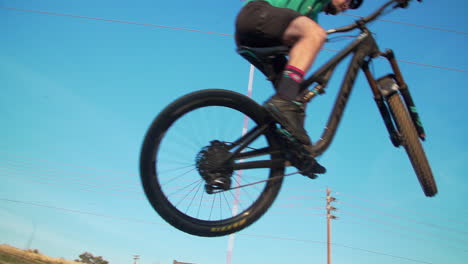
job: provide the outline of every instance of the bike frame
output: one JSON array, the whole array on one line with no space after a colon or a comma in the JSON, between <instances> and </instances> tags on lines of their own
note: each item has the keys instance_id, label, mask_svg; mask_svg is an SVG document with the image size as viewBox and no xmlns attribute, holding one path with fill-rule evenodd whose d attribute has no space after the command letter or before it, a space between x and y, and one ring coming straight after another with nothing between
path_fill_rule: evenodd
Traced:
<instances>
[{"instance_id":1,"label":"bike frame","mask_svg":"<svg viewBox=\"0 0 468 264\"><path fill-rule=\"evenodd\" d=\"M314 83L318 83L314 90L310 91L309 96L314 96L323 92L335 68L346 58L352 54L352 58L345 75L326 126L319 140L313 146L314 157L320 155L328 149L335 135L347 104L360 68L364 70L372 89L374 96L381 96L375 81L368 68L363 66L368 64L372 58L376 56L379 52L377 45L369 31L366 28L352 43L332 58L323 66L303 82L304 87L307 87Z\"/></svg>"},{"instance_id":2,"label":"bike frame","mask_svg":"<svg viewBox=\"0 0 468 264\"><path fill-rule=\"evenodd\" d=\"M368 18L364 18L356 22L353 28L359 28L361 32L354 41L333 57L309 77L303 81L303 89L305 89L304 99L309 100L319 94L323 93L336 67L348 56L352 57L326 125L319 140L313 146L313 156L315 157L324 153L328 148L333 140L347 104L360 68L363 71L369 84L378 108L381 114L393 145L397 148L400 144L399 136L394 124L392 115L385 100L396 93L400 93L402 96L419 134L420 138L424 140L424 131L412 99L407 85L403 78L399 67L392 50L387 50L385 53L380 51L376 42L371 33L366 26L367 22L376 18L387 7L395 1L390 1ZM230 158L240 159L268 154L272 152L266 148L253 151L240 152L249 144L269 128L265 125L256 127L234 143L238 148L232 154ZM398 87L381 87L369 69L369 65L376 57L383 57L387 59L391 67L392 71L388 76L395 80ZM257 161L247 162L235 165L235 169L242 169L268 167L274 167L277 161ZM352 27L346 27L339 30L335 30L330 33L348 31ZM314 83L318 84L311 90L306 89Z\"/></svg>"}]
</instances>

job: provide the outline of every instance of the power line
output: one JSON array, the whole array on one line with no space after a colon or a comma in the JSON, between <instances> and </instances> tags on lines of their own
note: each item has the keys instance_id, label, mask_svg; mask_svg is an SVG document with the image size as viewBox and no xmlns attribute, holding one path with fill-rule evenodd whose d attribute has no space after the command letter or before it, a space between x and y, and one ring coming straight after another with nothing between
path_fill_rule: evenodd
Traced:
<instances>
[{"instance_id":1,"label":"power line","mask_svg":"<svg viewBox=\"0 0 468 264\"><path fill-rule=\"evenodd\" d=\"M385 207L389 208L393 208L411 213L413 214L417 214L421 216L435 218L445 218L451 221L452 222L456 222L464 224L468 224L468 222L466 221L459 220L438 216L436 216L432 214L425 213L412 209L411 210L401 207L384 203L369 199L354 195L348 194L341 192L334 192L338 195L341 195L359 200L364 201L367 203L371 203L376 205Z\"/></svg>"},{"instance_id":2,"label":"power line","mask_svg":"<svg viewBox=\"0 0 468 264\"><path fill-rule=\"evenodd\" d=\"M376 20L384 22L389 23L399 24L408 26L417 27L421 28L447 32L459 34L468 35L468 32L454 30L441 28L437 27L428 26L415 24L403 22L396 21L383 19L376 19ZM359 18L363 18L363 16L349 14L343 13L341 15Z\"/></svg>"},{"instance_id":3,"label":"power line","mask_svg":"<svg viewBox=\"0 0 468 264\"><path fill-rule=\"evenodd\" d=\"M108 19L76 15L51 12L34 10L0 6L0 8L5 9L17 11L37 13L50 15L63 16L88 19L104 21L138 25L164 28L181 30L212 34L227 36L234 36L230 34L206 31L191 29L176 27L144 23L112 19ZM461 31L430 26L409 23L391 20L381 19L376 19L376 20L388 23L399 24L409 26L416 27L433 30L442 31L464 35L468 35L468 32ZM341 13L340 15L359 18L363 18L363 16Z\"/></svg>"},{"instance_id":4,"label":"power line","mask_svg":"<svg viewBox=\"0 0 468 264\"><path fill-rule=\"evenodd\" d=\"M88 187L105 188L111 190L119 192L134 193L142 193L142 191L131 190L119 188L115 188L114 186L100 183L99 185L95 184L83 183L82 181L74 179L67 178L62 176L58 176L54 177L54 176L49 177L44 175L35 173L34 175L31 173L25 172L22 174L11 170L0 167L0 173L5 173L9 175L31 176L37 178L52 180L63 180L74 183L75 184Z\"/></svg>"},{"instance_id":5,"label":"power line","mask_svg":"<svg viewBox=\"0 0 468 264\"><path fill-rule=\"evenodd\" d=\"M409 218L383 212L378 210L372 209L365 207L356 205L346 202L340 201L336 201L339 203L350 206L351 207L362 209L364 210L373 212L381 215L388 216L394 218L400 219L414 223L431 227L443 230L459 233L468 234L468 232L462 230L451 228L444 227L437 225Z\"/></svg>"},{"instance_id":6,"label":"power line","mask_svg":"<svg viewBox=\"0 0 468 264\"><path fill-rule=\"evenodd\" d=\"M327 197L312 196L308 196L292 195L291 195L283 195L282 197L289 199L300 200L323 200ZM289 189L287 190L293 190L294 192L294 189L287 188Z\"/></svg>"},{"instance_id":7,"label":"power line","mask_svg":"<svg viewBox=\"0 0 468 264\"><path fill-rule=\"evenodd\" d=\"M398 256L386 253L374 251L366 249L354 247L346 245L333 243L333 245L340 247L348 248L350 249L357 250L374 254L378 255L382 255L385 256L399 259L414 262L428 264L433 264L432 262L428 262L414 259L400 256Z\"/></svg>"},{"instance_id":8,"label":"power line","mask_svg":"<svg viewBox=\"0 0 468 264\"><path fill-rule=\"evenodd\" d=\"M43 170L49 171L36 165L35 162L37 162L41 164L44 163L63 166L66 167L75 168L94 171L101 172L112 173L112 176L99 175L93 174L84 174L80 171L46 167L52 171L62 172L66 173L79 174L79 176L89 176L101 178L108 178L113 180L126 181L130 182L125 184L136 186L140 186L139 184L135 184L132 180L128 179L118 178L116 174L128 175L139 179L139 175L135 173L129 173L127 172L103 169L85 166L42 159L34 158L27 156L14 154L7 152L2 152L0 149L0 154L6 154L8 158L4 158L4 162L10 163L19 163L27 166L18 166L21 167L26 167L30 168L35 171L40 170L45 171ZM321 200L326 199L323 197L309 196L305 196L285 195L286 199L313 200ZM322 192L326 189L293 188L286 188L284 189L297 191L316 192ZM14 160L10 158L13 157L20 158L23 160ZM0 163L2 162L0 158Z\"/></svg>"},{"instance_id":9,"label":"power line","mask_svg":"<svg viewBox=\"0 0 468 264\"><path fill-rule=\"evenodd\" d=\"M324 241L320 241L305 239L293 238L276 236L268 235L250 234L242 233L237 234L241 236L252 237L265 238L269 239L280 240L287 240L292 241L309 243L320 244L326 244L328 243Z\"/></svg>"},{"instance_id":10,"label":"power line","mask_svg":"<svg viewBox=\"0 0 468 264\"><path fill-rule=\"evenodd\" d=\"M144 199L143 194L142 192L135 192L143 195L140 196L129 196L122 193L127 192L132 192L128 190L117 189L104 184L97 185L82 183L78 181L69 179L66 174L56 175L48 173L44 175L52 175L52 177L47 177L39 173L37 169L32 169L31 174L27 171L11 172L11 168L7 168L7 171L2 173L7 175L0 174L0 176L14 175L38 179L42 179L44 181L36 180L35 182L48 185L56 185L61 183L50 182L53 180L69 181L73 182L73 185L66 185L67 187L71 187L78 190L116 196ZM374 212L381 215L390 216L394 218L398 218L419 224L460 233L468 233L454 228L444 227L416 220L409 218L391 214L381 211L361 206L346 202L340 201L343 204L352 207ZM298 209L303 210L307 209L314 210L321 210L324 208L300 204L277 204L275 208ZM326 197L304 196L290 196L298 200L319 200L323 201ZM315 214L300 212L275 212L288 215L298 214L313 215L322 215L320 214ZM359 199L376 204L382 205L382 203L378 203L373 200L361 198ZM398 208L414 214L414 210L396 207ZM106 192L105 189L109 189L116 192L112 193ZM346 195L349 197L360 198L352 195ZM101 191L97 191L89 188L96 188ZM80 188L77 186L84 186L88 188ZM340 192L336 192L336 194L345 195ZM0 169L4 169L1 166Z\"/></svg>"},{"instance_id":11,"label":"power line","mask_svg":"<svg viewBox=\"0 0 468 264\"><path fill-rule=\"evenodd\" d=\"M397 59L397 61L405 63L411 64L428 67L437 68L451 71L455 71L459 72L468 73L468 70L457 69L455 68L450 68L448 67L435 65L422 63L409 61L405 60Z\"/></svg>"},{"instance_id":12,"label":"power line","mask_svg":"<svg viewBox=\"0 0 468 264\"><path fill-rule=\"evenodd\" d=\"M319 199L323 199L323 196L322 198L318 197ZM345 203L348 204L350 203ZM320 214L323 215L325 214ZM89 191L88 189L87 191ZM316 207L315 209L317 209ZM346 214L346 213L345 212L345 214ZM315 214L314 213L314 215L315 215ZM354 215L355 215L355 214L354 213Z\"/></svg>"},{"instance_id":13,"label":"power line","mask_svg":"<svg viewBox=\"0 0 468 264\"><path fill-rule=\"evenodd\" d=\"M123 194L125 192L129 192L129 191L107 188L115 192L111 193L104 191L104 185L94 185L79 183L74 182L72 186L65 183L52 182L49 180L57 180L55 179L30 174L6 173L7 174L0 172L0 176L20 176L24 177L35 178L36 180L27 180L34 182L46 185L53 186L64 184L68 187L74 189L82 191L91 192L100 194L116 196L128 198L132 198L142 200L146 199L143 196L143 192L135 192L137 193L141 193L141 196L135 196ZM324 208L317 207L313 207L305 205L283 204L277 204L272 209L276 208L281 209L300 209L301 211L308 210L321 210ZM275 209L274 214L291 215L323 215L325 214L315 213L294 212L276 211ZM82 186L94 188L95 186L98 190L77 187L77 185ZM60 179L66 181L69 179ZM38 178L41 180L37 180Z\"/></svg>"},{"instance_id":14,"label":"power line","mask_svg":"<svg viewBox=\"0 0 468 264\"><path fill-rule=\"evenodd\" d=\"M434 243L438 243L440 246L440 241L420 238L420 237L413 236L408 233L398 232L394 230L391 230L360 222L356 222L346 219L345 221L341 221L341 223L349 223L355 225L366 226L366 228L369 227L383 231L389 233L393 235L397 235L398 233L398 237L403 236L407 237L407 238L424 242L428 242L429 241ZM450 246L445 243L441 244L446 248L449 248L455 250L464 252L468 252L468 249L464 249L451 246Z\"/></svg>"},{"instance_id":15,"label":"power line","mask_svg":"<svg viewBox=\"0 0 468 264\"><path fill-rule=\"evenodd\" d=\"M114 174L121 174L125 175L136 176L136 174L132 173L125 172L112 170L103 169L84 166L73 164L54 161L47 160L43 159L34 158L35 161L42 163L56 164L64 166L77 168L82 169L97 171L102 172L106 172ZM24 159L30 159L28 160L34 159L32 158L27 156L15 154L8 152L2 151L0 150L1 155L2 154L6 154L8 158L9 157L14 157Z\"/></svg>"},{"instance_id":16,"label":"power line","mask_svg":"<svg viewBox=\"0 0 468 264\"><path fill-rule=\"evenodd\" d=\"M272 213L286 215L301 215L318 216L322 216L326 214L320 213L296 212L292 212L278 211L274 209L298 209L305 210L303 209L314 210L325 210L325 208L305 206L301 205L282 204L278 204L271 208L272 209ZM78 187L74 184L72 188L77 190L102 194L122 197L129 198L133 198L137 199L144 200L144 197L136 196L132 196L121 194L122 190L118 193L111 193ZM382 223L389 226L397 227L400 229L411 230L411 228L406 227L399 225L375 219L376 218L369 218L358 215L360 214L349 213L345 211L340 210L340 212L369 220L375 222ZM38 183L53 186L58 184L56 183L46 182L38 180L31 180ZM98 187L99 190L102 190L101 186L97 186L82 184L77 185L83 185L89 187ZM31 175L18 175L28 177L38 178ZM426 234L420 231L416 231L417 233ZM0 176L7 176L5 175L0 173ZM66 186L71 188L70 184ZM454 238L448 237L449 240ZM467 243L465 240L461 242Z\"/></svg>"},{"instance_id":17,"label":"power line","mask_svg":"<svg viewBox=\"0 0 468 264\"><path fill-rule=\"evenodd\" d=\"M85 183L79 178L74 177L66 174L61 173L60 175L56 174L48 173L48 171L44 172L39 169L31 169L31 171L19 170L19 171L14 168L4 167L0 166L0 175L12 175L29 177L52 181L66 181L71 182L75 185L78 185L88 187L94 187L99 189L103 189L103 188L118 192L125 193L130 193L143 194L142 190L138 188L131 188L129 189L122 186L117 186L109 184L97 183L93 184ZM310 205L296 204L286 204L285 203L278 205L278 207L285 208L317 209L323 209L316 207L311 207ZM320 197L312 197L308 196L306 200L324 200Z\"/></svg>"},{"instance_id":18,"label":"power line","mask_svg":"<svg viewBox=\"0 0 468 264\"><path fill-rule=\"evenodd\" d=\"M447 236L442 236L439 234L437 234L426 232L421 231L414 228L411 228L397 224L386 221L380 220L378 220L375 218L363 216L362 215L340 210L340 213L347 215L349 215L360 218L370 221L382 224L389 226L398 228L398 229L410 231L410 232L417 233L430 236L432 237L436 236L442 239L447 241L461 243L468 244L468 241L463 240Z\"/></svg>"},{"instance_id":19,"label":"power line","mask_svg":"<svg viewBox=\"0 0 468 264\"><path fill-rule=\"evenodd\" d=\"M114 219L147 224L162 225L167 226L167 224L139 219L135 218L124 217L120 217L99 213L85 211L53 206L35 202L29 202L10 199L0 198L0 201L4 201L18 204L29 205L57 210L79 214L89 215L98 217L102 217L110 219ZM333 243L334 246L347 248L351 249L365 252L394 258L409 261L418 263L433 264L433 263L405 257L390 254L382 252L355 247L350 246L342 244ZM326 242L303 239L286 237L281 237L268 235L264 235L248 234L240 233L237 235L271 239L292 241L309 243L320 244L326 244Z\"/></svg>"},{"instance_id":20,"label":"power line","mask_svg":"<svg viewBox=\"0 0 468 264\"><path fill-rule=\"evenodd\" d=\"M68 170L58 170L54 168L51 170L45 170L40 168L34 167L33 163L21 161L8 161L6 162L21 163L29 165L29 167L19 166L21 167L31 169L31 173L26 171L14 172L14 175L23 176L27 176L44 179L55 180L59 179L62 180L66 180L67 173L76 172ZM395 206L390 206L386 204L375 202L377 201L358 197L353 195L348 195L341 192L335 192L336 194L350 197L361 200L381 206L396 208L400 210L403 210L412 214L418 214L417 211ZM326 197L291 195L283 195L282 198L290 200L301 200L308 201L313 200L320 201L324 201ZM99 186L90 184L78 183L78 185L90 187L95 187L100 189L105 188L121 192L131 192L133 191L127 190L115 189L113 185L99 183ZM295 204L284 204L282 208L304 208L317 209L317 207L311 207L307 205ZM72 167L84 168L96 171L108 171L114 173L119 173L119 172L87 167L80 166L72 164L56 163ZM374 210L372 209L341 201L341 203L366 210ZM324 191L319 189L311 189L287 188L292 190L315 191ZM451 230L457 232L467 233L467 232L458 230L453 228L446 228L438 226L436 228ZM60 172L60 175L50 174L51 173L38 174L37 171L56 172ZM55 164L56 162L41 159L38 161ZM387 216L391 214L389 214L381 211L375 210L374 211ZM435 217L435 216L422 213L419 212L419 215ZM437 226L429 223L424 223L425 225L432 226ZM395 218L405 218L394 215L391 216ZM71 175L88 175L86 174L76 174L77 172ZM454 222L458 222L465 223L467 222L451 220ZM102 177L99 175L89 175L95 177ZM53 176L53 178L48 177L44 177L44 175ZM410 219L408 220L416 223L416 220ZM93 191L88 189L80 189L87 191ZM21 157L25 158L25 156L17 156ZM108 177L113 179L116 177ZM140 192L133 192L136 193L142 193ZM0 169L2 169L1 165Z\"/></svg>"},{"instance_id":21,"label":"power line","mask_svg":"<svg viewBox=\"0 0 468 264\"><path fill-rule=\"evenodd\" d=\"M84 183L79 179L73 178L75 177L69 178L66 174L56 175L48 173L40 173L36 170L32 170L31 172L25 171L14 171L14 169L6 168L0 166L0 176L13 176L20 176L34 178L44 180L42 181L35 181L44 184L52 185L49 183L57 183L52 181L60 181L71 182L73 183L73 187L80 190L89 191L93 191L89 189L80 188L76 188L76 186L82 186L86 187L95 188L101 190L105 189L113 191L120 193L127 193L140 194L144 195L142 191L136 191L124 189L114 188L114 186L107 184L97 183L99 184L92 184ZM306 210L323 210L323 207L316 207L308 205L302 204L281 203L277 203L274 207L285 209L300 209L301 211ZM309 197L308 195L307 200L324 200L324 197ZM141 198L136 196L120 195L126 197ZM298 214L296 213L290 212L284 214ZM312 214L308 213L307 215L322 215L320 214ZM45 179L49 182L44 182ZM102 194L107 193L105 192L101 192ZM118 194L116 193L113 194L118 196ZM94 191L96 193L100 192Z\"/></svg>"},{"instance_id":22,"label":"power line","mask_svg":"<svg viewBox=\"0 0 468 264\"><path fill-rule=\"evenodd\" d=\"M112 219L123 220L131 222L136 222L141 223L158 225L162 225L166 226L166 224L150 221L135 218L123 217L119 217L105 214L85 211L72 209L61 207L53 206L35 202L23 201L16 200L3 198L0 198L0 201L4 201L14 203L26 205L34 205L32 206L47 208L57 210L74 213L94 216L107 218Z\"/></svg>"},{"instance_id":23,"label":"power line","mask_svg":"<svg viewBox=\"0 0 468 264\"><path fill-rule=\"evenodd\" d=\"M143 197L133 196L123 194L119 193L114 193L99 191L77 187L73 185L73 187L72 188L77 190L102 194L116 196L128 198L139 199L141 200L144 199ZM52 183L47 181L43 181L35 179L31 180L32 179L28 179L28 182L34 182L39 183L45 185L54 186L66 184L66 183L61 184L59 183ZM11 175L1 174L0 175L1 176L9 176ZM23 176L28 177L24 175L19 175L19 176ZM67 187L71 187L68 185L67 183ZM101 187L100 190L102 190ZM38 177L33 177L36 178Z\"/></svg>"},{"instance_id":24,"label":"power line","mask_svg":"<svg viewBox=\"0 0 468 264\"><path fill-rule=\"evenodd\" d=\"M310 192L308 191L319 192L325 192L326 188L318 189L301 188L290 188L292 187L288 188L289 190L300 191L305 191Z\"/></svg>"},{"instance_id":25,"label":"power line","mask_svg":"<svg viewBox=\"0 0 468 264\"><path fill-rule=\"evenodd\" d=\"M194 32L210 34L226 36L233 37L233 34L229 34L223 33L206 31L193 29L176 27L161 25L152 24L136 22L120 20L92 17L84 16L69 14L57 13L44 11L25 9L16 8L10 7L4 7L0 6L0 8L10 10L35 13L50 15L68 17L86 19L101 21L128 24L144 26L172 29L177 30L190 31ZM446 70L459 72L468 73L468 70L465 70L448 67L429 64L414 62L403 60L397 60L404 63L405 63L434 68L442 69ZM334 51L336 50L330 49L323 49L326 50Z\"/></svg>"},{"instance_id":26,"label":"power line","mask_svg":"<svg viewBox=\"0 0 468 264\"><path fill-rule=\"evenodd\" d=\"M381 215L388 216L418 224L419 226L424 225L434 228L444 230L448 230L454 232L458 234L463 233L467 233L465 231L448 227L444 227L437 225L405 217L387 213L379 210L372 209L367 207L361 206L339 200L338 203L352 207L380 214ZM365 219L369 221L375 222L389 226L396 227L400 229L408 230L414 232L429 236L434 237L435 234L430 234L407 227L385 221L377 220L375 218L365 217L361 215L340 210L342 213ZM447 239L451 241L453 240L457 240L464 243L468 243L467 241L461 240L456 239L448 236L435 235L435 236L442 237L442 239ZM382 203L378 203L373 200L356 197L351 195L346 195L350 197L358 198L369 203L371 202L375 204L383 205ZM401 210L404 210L413 214L414 211L399 207L395 207ZM336 192L336 194L344 194L342 193Z\"/></svg>"},{"instance_id":27,"label":"power line","mask_svg":"<svg viewBox=\"0 0 468 264\"><path fill-rule=\"evenodd\" d=\"M102 21L119 23L136 25L153 27L171 29L179 30L196 32L203 33L219 35L228 36L232 37L234 35L230 34L214 32L200 30L184 28L152 24L144 23L128 21L112 19L101 18L84 16L69 14L58 13L42 11L26 9L22 9L9 7L4 7L0 6L0 8L5 9L17 11L36 13L50 15L77 18L95 20Z\"/></svg>"},{"instance_id":28,"label":"power line","mask_svg":"<svg viewBox=\"0 0 468 264\"><path fill-rule=\"evenodd\" d=\"M442 69L446 70L459 72L468 73L468 70L464 70L455 68L450 68L448 67L435 65L422 63L409 61L406 60L396 59L396 61L404 63L422 66L427 67ZM340 52L340 50L336 49L326 48L322 48L323 50L335 52Z\"/></svg>"},{"instance_id":29,"label":"power line","mask_svg":"<svg viewBox=\"0 0 468 264\"><path fill-rule=\"evenodd\" d=\"M278 211L274 209L276 208L270 208L271 212L275 214L288 215L294 215L311 216L326 216L326 214L324 213L318 213L300 212L294 212Z\"/></svg>"},{"instance_id":30,"label":"power line","mask_svg":"<svg viewBox=\"0 0 468 264\"><path fill-rule=\"evenodd\" d=\"M112 181L107 180L105 186L109 186L123 188L129 190L141 190L141 188L137 188L138 184L134 183L125 183L121 185L117 184L107 183L108 182L115 182L109 175L108 177L99 175L92 175L79 173L75 172L71 172L66 170L50 170L19 165L13 164L1 164L0 160L0 168L9 171L17 171L26 173L31 172L37 174L51 176L57 178L61 178L65 176L65 175L69 178L74 179L79 182L83 182L84 180L101 181L103 177L104 178L112 179ZM100 181L98 184L102 184Z\"/></svg>"},{"instance_id":31,"label":"power line","mask_svg":"<svg viewBox=\"0 0 468 264\"><path fill-rule=\"evenodd\" d=\"M270 213L277 215L285 215L289 216L293 215L314 216L325 216L325 213L311 213L303 209L305 208L300 208L292 206L284 205L275 205L270 208ZM109 195L127 198L132 198L142 200L146 199L143 197L131 196L123 194L115 193L111 193L89 189L73 186L72 188L76 190L95 193L100 194ZM60 183L54 183L38 180L28 180L28 182L34 182L45 185L52 186L60 185ZM307 210L323 210L323 208L311 208L307 208ZM302 209L299 211L283 211L288 209L292 210L297 209ZM208 205L195 205L197 206L208 207ZM0 174L0 177L5 175Z\"/></svg>"},{"instance_id":32,"label":"power line","mask_svg":"<svg viewBox=\"0 0 468 264\"><path fill-rule=\"evenodd\" d=\"M323 210L326 208L322 207L314 207L306 205L304 205L298 204L300 205L292 204L288 204L280 203L277 205L278 207L287 208L301 209L312 210Z\"/></svg>"},{"instance_id":33,"label":"power line","mask_svg":"<svg viewBox=\"0 0 468 264\"><path fill-rule=\"evenodd\" d=\"M134 191L123 189L119 189L112 185L99 183L99 185L88 184L78 180L72 180L67 178L68 174L64 174L63 172L69 173L75 171L63 170L57 170L54 168L51 170L44 170L40 168L30 167L32 163L27 163L23 161L13 161L13 163L21 163L29 165L29 167L21 166L22 168L31 169L31 172L25 171L11 171L11 168L7 168L6 174L7 173L15 175L42 179L43 180L61 180L74 182L73 188L76 188L75 184L87 187L102 189L104 188L119 192L119 193L128 192L142 194L142 191ZM439 226L433 224L415 220L410 218L394 215L377 210L361 206L351 203L340 201L342 204L361 209L378 213L384 215L407 220L415 223L422 224L440 229L448 230L461 233L468 233L468 232L453 228ZM377 201L356 197L358 196L349 195L339 192L335 192L336 194L351 197L365 201L368 203L378 204L379 206L392 207L414 214L418 214L416 210L411 210L400 207L392 206L376 202ZM320 201L324 201L326 197L311 196L283 195L282 198L292 200L301 200L308 201L313 200ZM281 208L298 209L313 209L317 210L321 208L318 207L312 207L312 206L293 203L294 204L284 204L276 205ZM64 165L102 171L109 171L107 170L78 166L70 164L64 164ZM303 189L293 188L290 190L321 191L318 189ZM46 182L42 181L35 181L44 184L52 185L50 181ZM96 191L81 188L80 190L91 192L96 192ZM47 172L56 172L56 171L60 172L60 175L51 174ZM55 163L53 162L41 159L40 161L42 162ZM140 198L135 196L121 195L127 197ZM464 223L466 222L453 220L452 222L459 222ZM427 216L428 214L419 213L420 215ZM5 168L0 165L0 170ZM43 171L47 173L37 173ZM116 177L108 177L112 179ZM76 174L80 176L83 174ZM434 217L436 216L429 215L429 216Z\"/></svg>"},{"instance_id":34,"label":"power line","mask_svg":"<svg viewBox=\"0 0 468 264\"><path fill-rule=\"evenodd\" d=\"M374 254L376 255L380 255L409 261L419 263L432 264L434 263L414 259L385 253L372 250L365 249L346 245L337 243L330 243L335 246L340 247L361 251ZM248 234L242 233L237 234L241 236L253 237L271 239L292 241L301 242L315 244L327 244L327 242L321 241L317 241L305 239L292 238L286 237L282 237L267 235Z\"/></svg>"}]
</instances>

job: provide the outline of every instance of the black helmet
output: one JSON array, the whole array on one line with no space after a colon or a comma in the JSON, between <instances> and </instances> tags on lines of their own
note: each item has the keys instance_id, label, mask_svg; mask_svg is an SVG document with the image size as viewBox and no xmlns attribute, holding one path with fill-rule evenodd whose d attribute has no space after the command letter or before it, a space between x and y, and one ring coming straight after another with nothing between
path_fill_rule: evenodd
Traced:
<instances>
[{"instance_id":1,"label":"black helmet","mask_svg":"<svg viewBox=\"0 0 468 264\"><path fill-rule=\"evenodd\" d=\"M350 0L349 7L351 9L355 9L359 8L363 1L364 0Z\"/></svg>"}]
</instances>

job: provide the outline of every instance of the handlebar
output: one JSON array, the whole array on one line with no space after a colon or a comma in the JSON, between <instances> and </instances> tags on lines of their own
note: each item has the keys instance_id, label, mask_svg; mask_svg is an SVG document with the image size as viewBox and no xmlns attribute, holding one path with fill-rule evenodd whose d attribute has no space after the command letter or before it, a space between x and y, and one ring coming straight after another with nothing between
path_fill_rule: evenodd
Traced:
<instances>
[{"instance_id":1,"label":"handlebar","mask_svg":"<svg viewBox=\"0 0 468 264\"><path fill-rule=\"evenodd\" d=\"M374 20L380 16L386 8L387 8L394 3L396 3L397 4L393 7L396 8L406 8L407 5L410 0L390 0L390 1L386 3L372 14L366 17L364 17L354 23L347 26L342 27L334 29L330 29L325 32L328 34L347 32L353 30L360 27L361 25L366 24ZM417 1L421 2L421 0Z\"/></svg>"}]
</instances>

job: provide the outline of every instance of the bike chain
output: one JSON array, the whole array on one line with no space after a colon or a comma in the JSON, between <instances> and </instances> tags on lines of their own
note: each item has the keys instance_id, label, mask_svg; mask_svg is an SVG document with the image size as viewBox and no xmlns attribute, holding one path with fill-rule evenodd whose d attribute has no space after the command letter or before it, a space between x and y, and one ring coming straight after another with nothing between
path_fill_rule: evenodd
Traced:
<instances>
[{"instance_id":1,"label":"bike chain","mask_svg":"<svg viewBox=\"0 0 468 264\"><path fill-rule=\"evenodd\" d=\"M297 171L297 172L290 173L282 175L275 176L267 179L251 183L237 186L235 187L230 188L226 190L221 190L213 191L213 194L224 192L250 186L257 184L274 180L284 177L292 176L293 175L302 173L301 171Z\"/></svg>"},{"instance_id":2,"label":"bike chain","mask_svg":"<svg viewBox=\"0 0 468 264\"><path fill-rule=\"evenodd\" d=\"M245 187L251 186L257 184L274 180L284 177L291 176L297 174L301 174L312 179L318 178L311 170L314 164L310 158L309 153L302 144L292 137L292 135L287 131L285 129L279 128L277 134L282 145L285 150L283 155L286 161L289 161L292 166L296 167L298 171L282 175L276 176L263 180L247 184L237 186L224 190L218 190L213 192L213 194L218 193L224 192Z\"/></svg>"}]
</instances>

